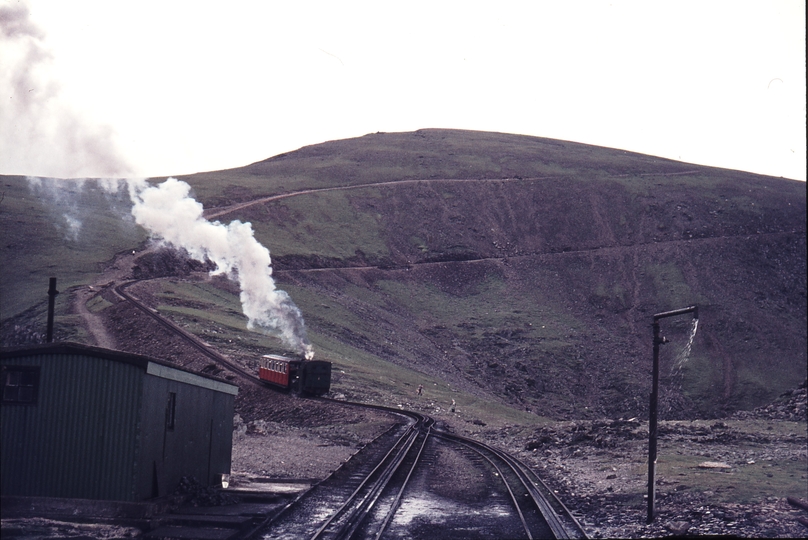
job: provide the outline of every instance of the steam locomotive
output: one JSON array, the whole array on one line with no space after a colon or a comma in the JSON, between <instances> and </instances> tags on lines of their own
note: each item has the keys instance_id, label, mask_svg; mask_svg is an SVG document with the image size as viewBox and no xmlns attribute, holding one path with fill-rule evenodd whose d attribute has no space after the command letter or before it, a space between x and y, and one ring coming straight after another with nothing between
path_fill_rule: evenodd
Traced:
<instances>
[{"instance_id":1,"label":"steam locomotive","mask_svg":"<svg viewBox=\"0 0 808 540\"><path fill-rule=\"evenodd\" d=\"M319 396L328 392L330 388L331 376L331 362L325 361L295 359L277 355L262 355L259 361L259 378L269 385L289 390L300 395L312 395Z\"/></svg>"}]
</instances>

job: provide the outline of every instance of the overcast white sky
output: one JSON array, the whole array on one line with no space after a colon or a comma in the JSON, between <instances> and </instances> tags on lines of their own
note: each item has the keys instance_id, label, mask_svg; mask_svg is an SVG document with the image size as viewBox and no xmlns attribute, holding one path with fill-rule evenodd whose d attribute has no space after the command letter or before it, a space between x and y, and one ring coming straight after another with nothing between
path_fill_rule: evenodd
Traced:
<instances>
[{"instance_id":1,"label":"overcast white sky","mask_svg":"<svg viewBox=\"0 0 808 540\"><path fill-rule=\"evenodd\" d=\"M801 1L653 1L437 2L305 2L121 0L0 0L0 98L0 173L57 176L164 176L241 166L307 145L379 131L409 131L421 128L456 128L528 134L620 148L684 161L806 180L805 3Z\"/></svg>"}]
</instances>

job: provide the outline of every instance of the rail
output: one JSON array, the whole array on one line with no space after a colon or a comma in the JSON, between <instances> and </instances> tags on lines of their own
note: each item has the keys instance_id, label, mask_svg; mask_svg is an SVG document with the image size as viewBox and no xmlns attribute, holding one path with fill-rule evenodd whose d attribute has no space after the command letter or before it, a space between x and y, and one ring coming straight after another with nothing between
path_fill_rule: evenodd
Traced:
<instances>
[{"instance_id":1,"label":"rail","mask_svg":"<svg viewBox=\"0 0 808 540\"><path fill-rule=\"evenodd\" d=\"M190 345L203 354L216 362L223 364L228 369L253 382L260 384L261 380L254 374L248 371L221 354L212 349L201 342L198 337L188 332L162 316L154 310L143 304L136 298L124 290L142 280L133 280L120 285L115 286L113 290L119 297L125 300L157 322L180 337Z\"/></svg>"},{"instance_id":2,"label":"rail","mask_svg":"<svg viewBox=\"0 0 808 540\"><path fill-rule=\"evenodd\" d=\"M352 538L361 527L366 525L371 513L396 473L403 470L404 465L412 454L416 442L421 438L422 442L418 449L416 456L407 472L406 478L408 479L417 462L426 440L433 420L427 417L422 416L419 422L410 426L406 433L398 440L379 463L367 476L341 507L328 518L312 537L312 540L325 538L342 539ZM374 536L378 539L395 511L391 505L385 513L383 525ZM406 485L405 481L398 491L402 492Z\"/></svg>"},{"instance_id":3,"label":"rail","mask_svg":"<svg viewBox=\"0 0 808 540\"><path fill-rule=\"evenodd\" d=\"M491 463L495 467L503 481L508 485L507 489L511 494L515 505L520 508L518 501L513 495L513 487L509 484L506 476L503 472L503 464L518 480L519 484L529 495L535 509L539 512L554 538L563 539L584 539L588 538L583 528L572 513L544 482L528 467L512 456L505 452L478 441L441 431L434 434L438 437L457 442L478 453ZM547 536L540 530L535 532L521 510L518 510L527 534L529 538ZM499 461L499 465L494 464Z\"/></svg>"}]
</instances>

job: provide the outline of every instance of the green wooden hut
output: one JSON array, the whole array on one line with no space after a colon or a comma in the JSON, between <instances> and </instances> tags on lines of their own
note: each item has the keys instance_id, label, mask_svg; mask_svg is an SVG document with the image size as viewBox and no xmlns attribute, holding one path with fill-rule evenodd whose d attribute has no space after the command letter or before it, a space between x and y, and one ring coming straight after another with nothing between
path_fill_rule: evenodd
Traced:
<instances>
[{"instance_id":1,"label":"green wooden hut","mask_svg":"<svg viewBox=\"0 0 808 540\"><path fill-rule=\"evenodd\" d=\"M221 379L187 371L169 363L144 356L70 343L58 343L24 347L0 349L3 389L0 416L1 495L61 497L129 501L140 501L173 493L183 476L194 477L205 486L219 484L222 474L230 474L234 404L237 387Z\"/></svg>"}]
</instances>

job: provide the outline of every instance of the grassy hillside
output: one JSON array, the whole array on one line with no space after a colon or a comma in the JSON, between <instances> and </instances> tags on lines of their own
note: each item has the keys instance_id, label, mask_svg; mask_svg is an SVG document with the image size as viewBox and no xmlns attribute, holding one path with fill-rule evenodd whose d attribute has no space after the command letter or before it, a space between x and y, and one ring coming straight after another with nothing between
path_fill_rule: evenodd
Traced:
<instances>
[{"instance_id":1,"label":"grassy hillside","mask_svg":"<svg viewBox=\"0 0 808 540\"><path fill-rule=\"evenodd\" d=\"M103 264L119 251L136 247L146 239L146 233L135 225L129 214L128 196L123 192L107 192L94 181L67 181L48 179L28 179L18 176L0 176L0 258L2 269L0 284L0 320L6 320L47 299L48 280L52 275L58 278L57 289L62 290L90 282L97 274Z\"/></svg>"},{"instance_id":2,"label":"grassy hillside","mask_svg":"<svg viewBox=\"0 0 808 540\"><path fill-rule=\"evenodd\" d=\"M667 418L707 415L758 405L806 378L806 196L804 183L688 164L611 149L516 135L446 130L423 130L412 133L378 134L308 147L241 168L186 177L199 200L222 221L251 221L260 241L271 250L278 281L302 309L319 355L351 359L355 374L360 366L397 366L416 375L396 378L404 386L423 376L489 402L499 401L544 416L594 415L637 416L647 410L651 352L650 325L653 313L698 304L702 319L691 354L680 370L674 366L691 324L687 317L665 320L662 331L672 342L663 348L662 412ZM113 233L82 259L85 268L105 259L121 245L136 245L141 237ZM43 259L38 250L23 266L42 273ZM228 303L203 294L199 301L225 310ZM406 390L380 383L380 395ZM368 385L379 372L361 377Z\"/></svg>"}]
</instances>

